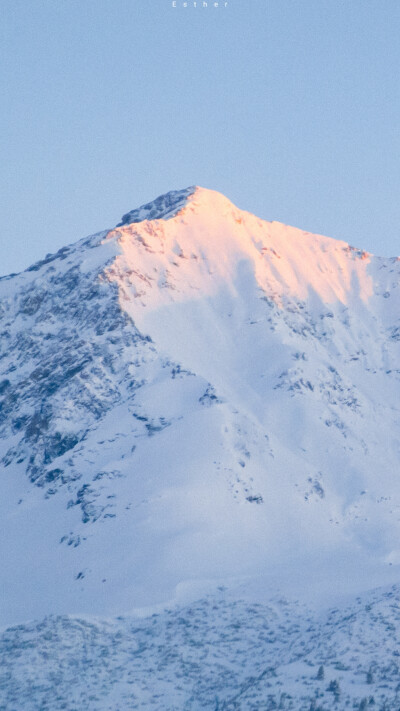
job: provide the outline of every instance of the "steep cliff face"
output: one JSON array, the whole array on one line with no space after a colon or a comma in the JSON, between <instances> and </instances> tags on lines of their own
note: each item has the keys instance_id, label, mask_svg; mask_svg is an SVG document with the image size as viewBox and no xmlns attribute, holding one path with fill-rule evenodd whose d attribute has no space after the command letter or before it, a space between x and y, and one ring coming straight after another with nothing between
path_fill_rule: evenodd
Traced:
<instances>
[{"instance_id":1,"label":"steep cliff face","mask_svg":"<svg viewBox=\"0 0 400 711\"><path fill-rule=\"evenodd\" d=\"M120 225L51 254L22 274L0 280L0 408L1 514L7 533L1 541L5 586L4 623L55 612L119 612L172 597L180 590L243 578L299 591L312 589L371 587L379 580L391 580L400 561L400 491L398 470L400 378L399 260L375 257L337 241L259 219L234 207L223 195L197 187L173 192L126 214ZM32 591L27 601L26 580Z\"/></svg>"}]
</instances>

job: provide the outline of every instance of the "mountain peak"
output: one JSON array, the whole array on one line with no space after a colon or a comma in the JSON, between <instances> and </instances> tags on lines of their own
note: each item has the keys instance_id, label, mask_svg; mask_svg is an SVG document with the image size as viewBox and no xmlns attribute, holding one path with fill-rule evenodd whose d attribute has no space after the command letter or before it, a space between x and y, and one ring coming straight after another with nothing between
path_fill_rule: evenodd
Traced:
<instances>
[{"instance_id":1,"label":"mountain peak","mask_svg":"<svg viewBox=\"0 0 400 711\"><path fill-rule=\"evenodd\" d=\"M130 211L123 216L121 221L116 227L121 227L135 223L139 223L148 220L156 220L160 219L167 220L174 217L190 202L207 209L208 212L216 210L220 210L222 206L228 206L233 207L231 201L222 194L216 191L196 186L191 186L181 190L173 190L156 198L152 201Z\"/></svg>"},{"instance_id":2,"label":"mountain peak","mask_svg":"<svg viewBox=\"0 0 400 711\"><path fill-rule=\"evenodd\" d=\"M154 200L128 212L122 218L121 222L117 225L118 227L134 223L138 223L146 220L163 219L169 219L177 214L187 203L188 198L197 191L197 186L191 186L181 190L174 190L160 196Z\"/></svg>"},{"instance_id":3,"label":"mountain peak","mask_svg":"<svg viewBox=\"0 0 400 711\"><path fill-rule=\"evenodd\" d=\"M368 586L374 574L381 580L390 562L398 575L400 493L396 476L398 461L400 306L400 263L373 258L338 241L261 219L238 208L217 191L196 187L169 193L127 214L120 229L103 231L47 257L16 278L0 283L0 328L2 335L0 366L0 499L2 520L7 520L7 534L0 550L8 591L0 622L56 612L125 610L173 598L175 587L192 580L230 580L242 575L255 577L275 566L275 579L292 588L289 558L299 571L298 548L307 571L318 561L318 571L306 578L314 588L318 573L322 590L333 568L331 550L350 561L359 549L368 561ZM30 602L20 583L22 572L37 592ZM35 550L44 550L36 567ZM367 570L362 557L356 570Z\"/></svg>"}]
</instances>

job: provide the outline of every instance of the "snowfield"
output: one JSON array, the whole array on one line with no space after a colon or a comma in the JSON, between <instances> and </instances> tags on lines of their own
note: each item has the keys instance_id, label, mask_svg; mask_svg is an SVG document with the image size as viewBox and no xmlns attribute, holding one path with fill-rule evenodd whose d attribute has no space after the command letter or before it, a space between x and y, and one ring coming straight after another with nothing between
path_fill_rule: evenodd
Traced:
<instances>
[{"instance_id":1,"label":"snowfield","mask_svg":"<svg viewBox=\"0 0 400 711\"><path fill-rule=\"evenodd\" d=\"M125 215L118 226L64 248L21 273L0 279L0 450L1 582L2 668L0 709L269 709L398 708L396 675L400 548L399 424L400 420L400 259L379 258L336 240L262 220L237 208L219 193L194 187L172 192ZM315 678L323 665L324 679Z\"/></svg>"}]
</instances>

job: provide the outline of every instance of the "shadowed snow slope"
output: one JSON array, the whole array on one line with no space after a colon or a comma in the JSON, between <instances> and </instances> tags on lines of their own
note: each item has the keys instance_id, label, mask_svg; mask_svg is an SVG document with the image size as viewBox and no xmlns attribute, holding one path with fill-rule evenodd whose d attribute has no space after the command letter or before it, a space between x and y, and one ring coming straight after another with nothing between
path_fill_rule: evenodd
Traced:
<instances>
[{"instance_id":1,"label":"shadowed snow slope","mask_svg":"<svg viewBox=\"0 0 400 711\"><path fill-rule=\"evenodd\" d=\"M1 357L0 362L0 413L2 606L1 623L9 624L48 614L115 614L171 600L186 600L220 584L246 585L261 602L277 590L326 599L397 580L400 559L399 412L400 392L399 260L375 257L338 241L260 219L235 207L223 195L199 188L190 188L167 195L125 215L119 227L93 236L50 255L21 274L0 280Z\"/></svg>"}]
</instances>

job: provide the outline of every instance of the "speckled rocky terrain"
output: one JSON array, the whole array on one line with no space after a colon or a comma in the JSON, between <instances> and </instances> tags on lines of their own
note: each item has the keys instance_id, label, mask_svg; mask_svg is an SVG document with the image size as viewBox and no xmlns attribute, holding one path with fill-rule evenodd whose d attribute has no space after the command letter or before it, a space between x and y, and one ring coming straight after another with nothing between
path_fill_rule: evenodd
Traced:
<instances>
[{"instance_id":1,"label":"speckled rocky terrain","mask_svg":"<svg viewBox=\"0 0 400 711\"><path fill-rule=\"evenodd\" d=\"M199 188L174 191L124 215L118 226L61 249L22 273L0 279L0 514L5 533L1 536L2 584L1 626L20 625L3 636L4 664L11 665L2 687L6 709L107 708L217 708L345 708L354 704L396 704L396 649L381 647L384 634L397 631L396 606L376 592L385 617L362 616L354 598L370 589L399 582L400 495L399 478L400 367L399 260L379 258L341 242L262 220L238 209L221 195ZM277 629L271 600L278 595L298 600ZM280 649L263 638L252 646L260 614L271 625ZM160 615L133 622L132 610L155 607ZM243 579L259 607L246 607L239 592ZM216 589L222 585L230 592L215 603L219 612L208 617ZM252 633L237 636L229 621L237 616ZM341 607L346 594L356 622L357 635ZM315 665L329 668L323 684L315 683ZM338 604L334 629L323 609ZM373 680L365 690L360 679L371 667ZM65 698L72 679L78 679L76 696ZM132 653L149 637L148 653ZM309 602L308 627L300 621ZM187 606L195 605L198 627ZM168 642L167 625L175 630Z\"/></svg>"}]
</instances>

